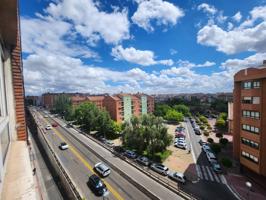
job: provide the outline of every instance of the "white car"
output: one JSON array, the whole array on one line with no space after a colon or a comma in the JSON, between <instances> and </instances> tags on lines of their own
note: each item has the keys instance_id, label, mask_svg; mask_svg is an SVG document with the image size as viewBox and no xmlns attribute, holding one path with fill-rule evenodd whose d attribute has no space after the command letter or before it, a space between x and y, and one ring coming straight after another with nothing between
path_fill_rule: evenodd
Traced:
<instances>
[{"instance_id":1,"label":"white car","mask_svg":"<svg viewBox=\"0 0 266 200\"><path fill-rule=\"evenodd\" d=\"M62 142L59 147L61 150L65 150L69 148L68 144L64 142Z\"/></svg>"},{"instance_id":2,"label":"white car","mask_svg":"<svg viewBox=\"0 0 266 200\"><path fill-rule=\"evenodd\" d=\"M175 138L175 142L185 142L185 138L181 137L179 138Z\"/></svg>"},{"instance_id":3,"label":"white car","mask_svg":"<svg viewBox=\"0 0 266 200\"><path fill-rule=\"evenodd\" d=\"M45 129L47 130L51 130L52 129L51 125L46 125Z\"/></svg>"},{"instance_id":4,"label":"white car","mask_svg":"<svg viewBox=\"0 0 266 200\"><path fill-rule=\"evenodd\" d=\"M186 149L187 148L187 144L184 142L176 142L175 141L174 146L182 149Z\"/></svg>"},{"instance_id":5,"label":"white car","mask_svg":"<svg viewBox=\"0 0 266 200\"><path fill-rule=\"evenodd\" d=\"M48 115L44 115L44 118L48 118Z\"/></svg>"},{"instance_id":6,"label":"white car","mask_svg":"<svg viewBox=\"0 0 266 200\"><path fill-rule=\"evenodd\" d=\"M178 182L182 182L181 183L185 184L186 180L186 178L183 173L173 172L169 172L168 175L169 178L174 180Z\"/></svg>"},{"instance_id":7,"label":"white car","mask_svg":"<svg viewBox=\"0 0 266 200\"><path fill-rule=\"evenodd\" d=\"M94 166L95 170L102 176L105 177L109 175L111 171L110 170L108 166L101 162L100 162L94 165L96 166Z\"/></svg>"}]
</instances>

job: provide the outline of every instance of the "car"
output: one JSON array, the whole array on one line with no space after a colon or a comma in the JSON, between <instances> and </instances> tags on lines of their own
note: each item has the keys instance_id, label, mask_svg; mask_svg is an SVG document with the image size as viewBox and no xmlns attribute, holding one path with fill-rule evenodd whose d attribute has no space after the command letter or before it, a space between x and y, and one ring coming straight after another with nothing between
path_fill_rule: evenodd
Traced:
<instances>
[{"instance_id":1,"label":"car","mask_svg":"<svg viewBox=\"0 0 266 200\"><path fill-rule=\"evenodd\" d=\"M196 135L201 135L201 133L200 129L195 129L194 131Z\"/></svg>"},{"instance_id":2,"label":"car","mask_svg":"<svg viewBox=\"0 0 266 200\"><path fill-rule=\"evenodd\" d=\"M114 145L113 150L117 153L123 154L125 151L125 149L123 147L119 146L115 146Z\"/></svg>"},{"instance_id":3,"label":"car","mask_svg":"<svg viewBox=\"0 0 266 200\"><path fill-rule=\"evenodd\" d=\"M113 146L115 144L110 140L105 140L104 143L105 144L109 146Z\"/></svg>"},{"instance_id":4,"label":"car","mask_svg":"<svg viewBox=\"0 0 266 200\"><path fill-rule=\"evenodd\" d=\"M213 171L217 173L222 173L222 170L220 164L216 161L212 161L211 164Z\"/></svg>"},{"instance_id":5,"label":"car","mask_svg":"<svg viewBox=\"0 0 266 200\"><path fill-rule=\"evenodd\" d=\"M181 137L179 138L175 138L175 142L185 142L185 138Z\"/></svg>"},{"instance_id":6,"label":"car","mask_svg":"<svg viewBox=\"0 0 266 200\"><path fill-rule=\"evenodd\" d=\"M213 162L218 160L217 159L215 155L213 155L215 154L211 152L207 152L206 155L209 162Z\"/></svg>"},{"instance_id":7,"label":"car","mask_svg":"<svg viewBox=\"0 0 266 200\"><path fill-rule=\"evenodd\" d=\"M137 162L145 166L148 166L149 164L150 163L148 158L144 156L139 156L136 160Z\"/></svg>"},{"instance_id":8,"label":"car","mask_svg":"<svg viewBox=\"0 0 266 200\"><path fill-rule=\"evenodd\" d=\"M167 176L168 172L169 169L165 166L159 163L154 163L149 167L156 172L161 174L165 176Z\"/></svg>"},{"instance_id":9,"label":"car","mask_svg":"<svg viewBox=\"0 0 266 200\"><path fill-rule=\"evenodd\" d=\"M59 147L61 150L65 150L69 148L68 144L66 142L62 142Z\"/></svg>"},{"instance_id":10,"label":"car","mask_svg":"<svg viewBox=\"0 0 266 200\"><path fill-rule=\"evenodd\" d=\"M96 164L95 164L94 168L96 172L97 171L102 177L107 177L110 173L111 172L109 167L105 164L101 162L100 162Z\"/></svg>"},{"instance_id":11,"label":"car","mask_svg":"<svg viewBox=\"0 0 266 200\"><path fill-rule=\"evenodd\" d=\"M137 155L134 151L126 150L124 154L125 156L132 159L136 159L137 157Z\"/></svg>"},{"instance_id":12,"label":"car","mask_svg":"<svg viewBox=\"0 0 266 200\"><path fill-rule=\"evenodd\" d=\"M51 130L52 129L51 125L46 125L45 129L47 130Z\"/></svg>"},{"instance_id":13,"label":"car","mask_svg":"<svg viewBox=\"0 0 266 200\"><path fill-rule=\"evenodd\" d=\"M206 143L208 142L205 142L201 139L200 138L199 143L201 146L208 144Z\"/></svg>"},{"instance_id":14,"label":"car","mask_svg":"<svg viewBox=\"0 0 266 200\"><path fill-rule=\"evenodd\" d=\"M185 149L187 148L187 146L185 142L176 142L175 141L174 146L178 148Z\"/></svg>"},{"instance_id":15,"label":"car","mask_svg":"<svg viewBox=\"0 0 266 200\"><path fill-rule=\"evenodd\" d=\"M48 115L44 115L44 118L48 118L49 116Z\"/></svg>"},{"instance_id":16,"label":"car","mask_svg":"<svg viewBox=\"0 0 266 200\"><path fill-rule=\"evenodd\" d=\"M202 148L205 153L210 152L211 152L211 149L209 145L208 144L204 144L203 143Z\"/></svg>"},{"instance_id":17,"label":"car","mask_svg":"<svg viewBox=\"0 0 266 200\"><path fill-rule=\"evenodd\" d=\"M184 134L180 133L176 133L175 136L175 138L186 138L186 136Z\"/></svg>"},{"instance_id":18,"label":"car","mask_svg":"<svg viewBox=\"0 0 266 200\"><path fill-rule=\"evenodd\" d=\"M183 173L173 172L169 172L168 175L169 178L178 182L180 182L184 184L185 184L186 180L186 178Z\"/></svg>"},{"instance_id":19,"label":"car","mask_svg":"<svg viewBox=\"0 0 266 200\"><path fill-rule=\"evenodd\" d=\"M175 131L178 132L184 132L185 130L185 128L183 127L176 127Z\"/></svg>"},{"instance_id":20,"label":"car","mask_svg":"<svg viewBox=\"0 0 266 200\"><path fill-rule=\"evenodd\" d=\"M52 125L53 127L57 127L59 125L57 123L53 123Z\"/></svg>"},{"instance_id":21,"label":"car","mask_svg":"<svg viewBox=\"0 0 266 200\"><path fill-rule=\"evenodd\" d=\"M101 196L106 195L104 194L108 191L106 186L103 182L97 175L94 174L90 176L88 181L87 184L97 196Z\"/></svg>"}]
</instances>

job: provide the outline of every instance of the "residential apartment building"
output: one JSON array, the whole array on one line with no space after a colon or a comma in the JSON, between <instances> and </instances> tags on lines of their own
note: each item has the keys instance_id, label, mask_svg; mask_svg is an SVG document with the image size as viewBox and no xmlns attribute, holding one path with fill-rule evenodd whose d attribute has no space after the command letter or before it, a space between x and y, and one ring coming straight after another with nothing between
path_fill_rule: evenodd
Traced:
<instances>
[{"instance_id":1,"label":"residential apartment building","mask_svg":"<svg viewBox=\"0 0 266 200\"><path fill-rule=\"evenodd\" d=\"M29 154L26 141L28 138L26 126L24 103L24 88L23 71L21 55L20 30L19 25L18 3L17 0L2 0L0 4L0 199L17 199L26 198L30 195L34 199L34 195L31 191L30 186L34 185L30 163Z\"/></svg>"},{"instance_id":2,"label":"residential apartment building","mask_svg":"<svg viewBox=\"0 0 266 200\"><path fill-rule=\"evenodd\" d=\"M233 97L234 101L233 110L233 118L232 131L234 139L233 141L234 151L234 157L240 160L241 166L248 169L261 175L266 176L266 63L264 60L264 65L258 68L250 68L242 70L235 74L234 79L234 88Z\"/></svg>"}]
</instances>

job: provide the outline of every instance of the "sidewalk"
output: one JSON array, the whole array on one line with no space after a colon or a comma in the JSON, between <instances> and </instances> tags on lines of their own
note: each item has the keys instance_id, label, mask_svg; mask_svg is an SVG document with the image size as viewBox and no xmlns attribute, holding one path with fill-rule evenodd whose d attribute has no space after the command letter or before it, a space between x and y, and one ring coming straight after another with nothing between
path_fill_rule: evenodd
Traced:
<instances>
[{"instance_id":1,"label":"sidewalk","mask_svg":"<svg viewBox=\"0 0 266 200\"><path fill-rule=\"evenodd\" d=\"M24 200L36 200L36 193L33 176L27 145L25 141L15 141L12 142L7 162L7 167L4 180L2 194L0 199L7 200L13 200L17 199Z\"/></svg>"},{"instance_id":2,"label":"sidewalk","mask_svg":"<svg viewBox=\"0 0 266 200\"><path fill-rule=\"evenodd\" d=\"M265 200L266 192L265 190L258 185L253 182L246 177L240 175L234 174L229 174L225 176L228 184L238 195L241 199L246 200L254 199L255 200ZM248 181L252 183L252 187L251 191L248 191L246 184L247 180Z\"/></svg>"}]
</instances>

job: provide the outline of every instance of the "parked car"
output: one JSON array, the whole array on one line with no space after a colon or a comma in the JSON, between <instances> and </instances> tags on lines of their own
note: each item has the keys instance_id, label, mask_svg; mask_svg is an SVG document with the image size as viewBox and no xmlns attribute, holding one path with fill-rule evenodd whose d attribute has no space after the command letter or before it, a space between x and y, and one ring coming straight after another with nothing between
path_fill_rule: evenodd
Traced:
<instances>
[{"instance_id":1,"label":"parked car","mask_svg":"<svg viewBox=\"0 0 266 200\"><path fill-rule=\"evenodd\" d=\"M211 149L209 145L208 144L204 144L203 143L202 148L205 153L210 152L211 152Z\"/></svg>"},{"instance_id":2,"label":"parked car","mask_svg":"<svg viewBox=\"0 0 266 200\"><path fill-rule=\"evenodd\" d=\"M175 138L185 138L186 136L182 133L176 133L175 136Z\"/></svg>"},{"instance_id":3,"label":"parked car","mask_svg":"<svg viewBox=\"0 0 266 200\"><path fill-rule=\"evenodd\" d=\"M195 134L197 135L201 135L201 133L200 129L194 129Z\"/></svg>"},{"instance_id":4,"label":"parked car","mask_svg":"<svg viewBox=\"0 0 266 200\"><path fill-rule=\"evenodd\" d=\"M133 159L137 158L137 155L134 151L126 150L124 154L126 157Z\"/></svg>"},{"instance_id":5,"label":"parked car","mask_svg":"<svg viewBox=\"0 0 266 200\"><path fill-rule=\"evenodd\" d=\"M88 183L88 185L96 195L101 196L102 196L107 192L107 188L105 184L102 181L97 175L94 174L90 176L87 185Z\"/></svg>"},{"instance_id":6,"label":"parked car","mask_svg":"<svg viewBox=\"0 0 266 200\"><path fill-rule=\"evenodd\" d=\"M48 118L49 116L48 115L44 115L44 118Z\"/></svg>"},{"instance_id":7,"label":"parked car","mask_svg":"<svg viewBox=\"0 0 266 200\"><path fill-rule=\"evenodd\" d=\"M182 182L181 183L185 184L186 180L186 178L183 173L173 172L169 172L168 175L169 178L174 180L178 182Z\"/></svg>"},{"instance_id":8,"label":"parked car","mask_svg":"<svg viewBox=\"0 0 266 200\"><path fill-rule=\"evenodd\" d=\"M201 146L208 144L206 143L208 142L205 142L201 139L200 138L199 143Z\"/></svg>"},{"instance_id":9,"label":"parked car","mask_svg":"<svg viewBox=\"0 0 266 200\"><path fill-rule=\"evenodd\" d=\"M217 161L212 161L211 164L213 171L217 173L222 173L222 169L220 165Z\"/></svg>"},{"instance_id":10,"label":"parked car","mask_svg":"<svg viewBox=\"0 0 266 200\"><path fill-rule=\"evenodd\" d=\"M215 155L213 155L215 154L211 152L207 152L206 155L209 162L217 161L217 159Z\"/></svg>"},{"instance_id":11,"label":"parked car","mask_svg":"<svg viewBox=\"0 0 266 200\"><path fill-rule=\"evenodd\" d=\"M103 163L102 162L98 162L100 163L95 164L94 169L103 177L105 177L109 175L110 173L111 172L109 167Z\"/></svg>"},{"instance_id":12,"label":"parked car","mask_svg":"<svg viewBox=\"0 0 266 200\"><path fill-rule=\"evenodd\" d=\"M109 146L113 146L115 144L110 140L105 140L104 143Z\"/></svg>"},{"instance_id":13,"label":"parked car","mask_svg":"<svg viewBox=\"0 0 266 200\"><path fill-rule=\"evenodd\" d=\"M113 149L114 151L120 154L122 154L126 151L125 150L123 147L119 146L114 146Z\"/></svg>"},{"instance_id":14,"label":"parked car","mask_svg":"<svg viewBox=\"0 0 266 200\"><path fill-rule=\"evenodd\" d=\"M175 142L185 142L185 138L181 137L179 138L175 138Z\"/></svg>"},{"instance_id":15,"label":"parked car","mask_svg":"<svg viewBox=\"0 0 266 200\"><path fill-rule=\"evenodd\" d=\"M136 160L137 162L145 166L148 166L149 164L150 163L148 158L144 156L139 156Z\"/></svg>"},{"instance_id":16,"label":"parked car","mask_svg":"<svg viewBox=\"0 0 266 200\"><path fill-rule=\"evenodd\" d=\"M51 130L52 129L51 125L46 125L45 129L47 130Z\"/></svg>"},{"instance_id":17,"label":"parked car","mask_svg":"<svg viewBox=\"0 0 266 200\"><path fill-rule=\"evenodd\" d=\"M64 142L62 142L59 147L61 150L65 150L69 148L68 144Z\"/></svg>"},{"instance_id":18,"label":"parked car","mask_svg":"<svg viewBox=\"0 0 266 200\"><path fill-rule=\"evenodd\" d=\"M185 149L187 148L187 146L185 142L176 142L175 141L174 146L178 148Z\"/></svg>"},{"instance_id":19,"label":"parked car","mask_svg":"<svg viewBox=\"0 0 266 200\"><path fill-rule=\"evenodd\" d=\"M59 125L57 123L53 123L52 125L53 127L57 127Z\"/></svg>"},{"instance_id":20,"label":"parked car","mask_svg":"<svg viewBox=\"0 0 266 200\"><path fill-rule=\"evenodd\" d=\"M158 173L159 173L165 176L167 175L169 169L165 166L159 163L153 163L150 167L150 168Z\"/></svg>"}]
</instances>

